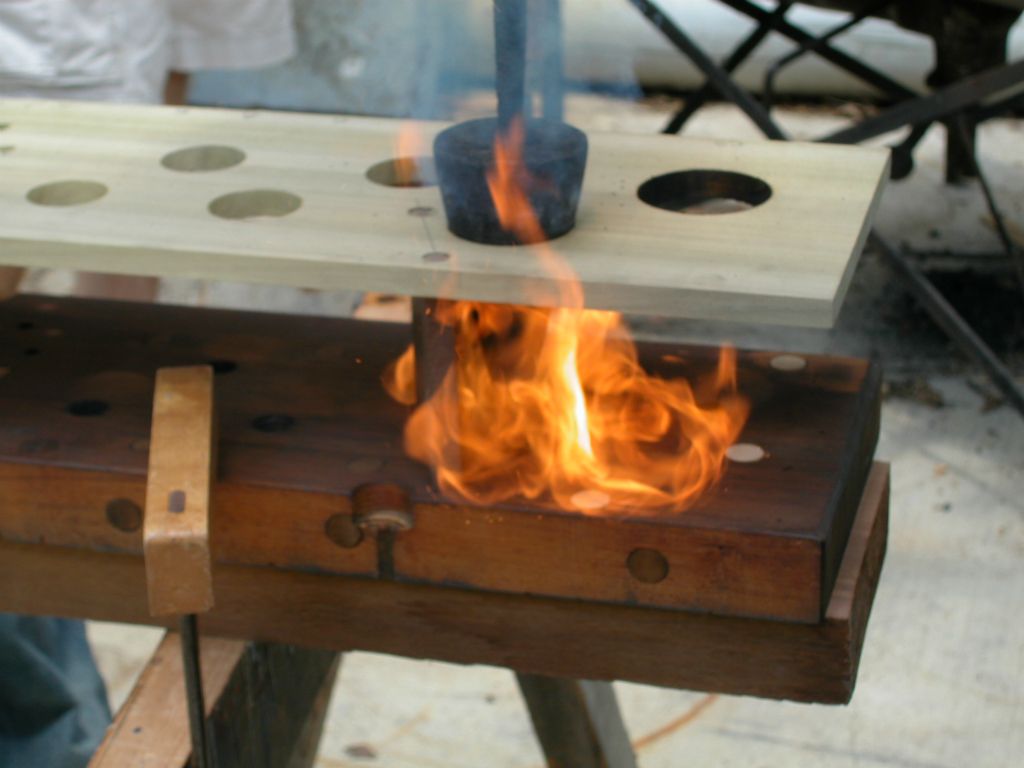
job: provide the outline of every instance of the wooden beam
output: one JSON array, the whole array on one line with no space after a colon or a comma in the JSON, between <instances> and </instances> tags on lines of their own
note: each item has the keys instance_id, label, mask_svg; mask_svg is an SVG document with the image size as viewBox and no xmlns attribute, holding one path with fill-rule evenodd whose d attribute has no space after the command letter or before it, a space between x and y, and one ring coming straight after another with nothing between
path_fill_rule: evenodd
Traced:
<instances>
[{"instance_id":1,"label":"wooden beam","mask_svg":"<svg viewBox=\"0 0 1024 768\"><path fill-rule=\"evenodd\" d=\"M575 680L519 673L517 679L522 695L528 707L533 725L549 768L636 768L636 759L611 682Z\"/></svg>"},{"instance_id":2,"label":"wooden beam","mask_svg":"<svg viewBox=\"0 0 1024 768\"><path fill-rule=\"evenodd\" d=\"M726 617L661 609L637 608L525 596L481 593L463 589L403 584L268 567L216 566L213 574L219 604L199 620L204 633L339 650L357 649L461 663L485 663L548 676L605 680L619 679L670 687L826 703L845 703L852 695L861 648L885 552L888 512L888 467L876 463L867 483L825 619L817 625ZM0 611L80 617L145 624L161 622L148 614L142 557L102 553L44 544L21 544L0 541Z\"/></svg>"},{"instance_id":3,"label":"wooden beam","mask_svg":"<svg viewBox=\"0 0 1024 768\"><path fill-rule=\"evenodd\" d=\"M741 351L737 355L739 388L752 401L752 412L739 441L763 447L764 461L728 464L723 479L684 513L608 509L607 517L560 510L542 500L513 499L493 507L456 502L438 493L427 468L405 455L401 436L408 411L384 393L379 375L409 344L409 326L332 319L23 296L0 306L0 366L11 370L0 382L0 537L137 554L143 538L132 528L144 497L154 372L163 367L212 362L217 368L220 464L211 533L214 560L237 565L281 564L291 568L440 585L455 584L474 589L817 623L822 619L874 451L880 406L879 367L847 358ZM408 497L415 524L393 537L364 536L355 524L352 496L357 488L398 485ZM699 383L715 373L717 349L668 343L640 343L640 362L653 375ZM664 565L653 579L633 567L637 551Z\"/></svg>"},{"instance_id":4,"label":"wooden beam","mask_svg":"<svg viewBox=\"0 0 1024 768\"><path fill-rule=\"evenodd\" d=\"M214 603L211 569L210 536L210 517L215 454L214 435L213 369L209 366L163 368L157 372L149 453L143 538L150 609L154 615L180 615L206 612Z\"/></svg>"},{"instance_id":5,"label":"wooden beam","mask_svg":"<svg viewBox=\"0 0 1024 768\"><path fill-rule=\"evenodd\" d=\"M310 768L340 658L334 653L208 637L202 644L201 657L206 703L207 728L218 768ZM184 690L180 637L175 633L168 633L153 655L90 763L90 768L121 768L138 765L147 768L185 768L190 762L191 748Z\"/></svg>"},{"instance_id":6,"label":"wooden beam","mask_svg":"<svg viewBox=\"0 0 1024 768\"><path fill-rule=\"evenodd\" d=\"M0 121L11 126L4 136L16 149L3 159L0 193L0 259L9 265L80 269L125 274L253 281L322 289L362 290L550 306L564 302L558 281L533 250L471 244L449 234L437 187L398 188L376 184L367 177L370 167L393 159L404 123L396 120L209 109L1 100ZM787 142L740 143L648 135L593 134L576 228L555 245L580 277L589 307L647 314L829 327L837 316L887 176L888 152L883 149ZM654 176L705 168L755 177L770 186L771 198L757 208L725 215L686 215L649 205L638 197L638 188ZM420 123L423 156L444 124ZM703 181L697 184L717 198L731 194ZM688 190L688 181L669 183L669 190ZM425 260L427 253L449 256Z\"/></svg>"}]
</instances>

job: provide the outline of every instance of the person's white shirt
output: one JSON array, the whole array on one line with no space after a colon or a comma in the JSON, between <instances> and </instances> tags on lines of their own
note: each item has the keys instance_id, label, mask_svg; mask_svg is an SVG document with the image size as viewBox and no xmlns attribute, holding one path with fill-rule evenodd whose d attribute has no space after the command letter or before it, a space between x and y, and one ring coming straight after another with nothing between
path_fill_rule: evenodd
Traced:
<instances>
[{"instance_id":1,"label":"person's white shirt","mask_svg":"<svg viewBox=\"0 0 1024 768\"><path fill-rule=\"evenodd\" d=\"M160 102L168 71L192 72L203 69L256 68L284 61L294 53L295 39L290 0L0 0L0 96L69 98L108 101Z\"/></svg>"}]
</instances>

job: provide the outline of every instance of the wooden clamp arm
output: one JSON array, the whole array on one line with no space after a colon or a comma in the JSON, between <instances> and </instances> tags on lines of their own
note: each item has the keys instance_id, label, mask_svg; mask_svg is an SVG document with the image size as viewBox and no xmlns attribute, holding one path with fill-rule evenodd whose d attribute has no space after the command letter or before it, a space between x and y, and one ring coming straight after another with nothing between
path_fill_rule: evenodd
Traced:
<instances>
[{"instance_id":1,"label":"wooden clamp arm","mask_svg":"<svg viewBox=\"0 0 1024 768\"><path fill-rule=\"evenodd\" d=\"M209 366L163 368L157 372L151 435L144 526L144 552L150 612L153 616L194 614L209 611L214 605L209 538L211 497L215 458L214 430L213 371Z\"/></svg>"}]
</instances>

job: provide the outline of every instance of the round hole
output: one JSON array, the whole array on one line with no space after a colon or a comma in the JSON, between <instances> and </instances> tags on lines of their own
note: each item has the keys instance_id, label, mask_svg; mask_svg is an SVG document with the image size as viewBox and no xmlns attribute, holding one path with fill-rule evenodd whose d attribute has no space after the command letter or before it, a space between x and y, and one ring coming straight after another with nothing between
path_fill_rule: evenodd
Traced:
<instances>
[{"instance_id":1,"label":"round hole","mask_svg":"<svg viewBox=\"0 0 1024 768\"><path fill-rule=\"evenodd\" d=\"M130 499L119 498L110 501L106 506L106 518L112 526L124 532L134 532L141 527L143 514L140 506Z\"/></svg>"},{"instance_id":2,"label":"round hole","mask_svg":"<svg viewBox=\"0 0 1024 768\"><path fill-rule=\"evenodd\" d=\"M30 357L37 356L41 350L37 348L33 347L31 348L27 348L23 350L24 355Z\"/></svg>"},{"instance_id":3,"label":"round hole","mask_svg":"<svg viewBox=\"0 0 1024 768\"><path fill-rule=\"evenodd\" d=\"M667 577L669 570L668 562L664 555L657 550L649 548L637 548L630 553L627 559L627 567L631 575L640 582L654 584L662 581Z\"/></svg>"},{"instance_id":4,"label":"round hole","mask_svg":"<svg viewBox=\"0 0 1024 768\"><path fill-rule=\"evenodd\" d=\"M423 254L422 259L427 262L434 263L440 263L449 260L450 254L446 252L437 251L434 251Z\"/></svg>"},{"instance_id":5,"label":"round hole","mask_svg":"<svg viewBox=\"0 0 1024 768\"><path fill-rule=\"evenodd\" d=\"M437 175L433 159L429 157L401 157L383 161L371 166L366 173L366 177L374 183L385 186L403 188L419 188L437 185Z\"/></svg>"},{"instance_id":6,"label":"round hole","mask_svg":"<svg viewBox=\"0 0 1024 768\"><path fill-rule=\"evenodd\" d=\"M691 214L720 214L740 212L761 205L772 196L772 188L761 179L736 172L703 169L669 173L649 179L640 186L637 193L641 200L650 205L667 211Z\"/></svg>"},{"instance_id":7,"label":"round hole","mask_svg":"<svg viewBox=\"0 0 1024 768\"><path fill-rule=\"evenodd\" d=\"M27 199L31 202L38 205L67 207L89 203L99 199L107 194L108 188L104 185L95 181L67 180L47 184L35 187L27 193Z\"/></svg>"},{"instance_id":8,"label":"round hole","mask_svg":"<svg viewBox=\"0 0 1024 768\"><path fill-rule=\"evenodd\" d=\"M334 514L325 523L325 535L336 545L343 548L355 548L362 540L364 535L362 530L355 522L351 514Z\"/></svg>"},{"instance_id":9,"label":"round hole","mask_svg":"<svg viewBox=\"0 0 1024 768\"><path fill-rule=\"evenodd\" d=\"M282 217L292 213L301 207L303 199L284 190L250 190L230 193L217 198L209 204L208 209L214 215L225 219L240 220L264 217Z\"/></svg>"},{"instance_id":10,"label":"round hole","mask_svg":"<svg viewBox=\"0 0 1024 768\"><path fill-rule=\"evenodd\" d=\"M215 374L222 375L230 373L238 369L237 363L231 360L221 359L213 360L207 362L212 368Z\"/></svg>"},{"instance_id":11,"label":"round hole","mask_svg":"<svg viewBox=\"0 0 1024 768\"><path fill-rule=\"evenodd\" d=\"M798 355L786 354L782 354L774 357L770 360L770 366L774 369L786 372L793 372L803 370L807 365L806 359Z\"/></svg>"},{"instance_id":12,"label":"round hole","mask_svg":"<svg viewBox=\"0 0 1024 768\"><path fill-rule=\"evenodd\" d=\"M347 464L347 468L351 471L358 474L370 474L380 469L383 465L383 461L378 458L364 458L353 460Z\"/></svg>"},{"instance_id":13,"label":"round hole","mask_svg":"<svg viewBox=\"0 0 1024 768\"><path fill-rule=\"evenodd\" d=\"M605 492L598 490L589 489L576 492L572 495L570 500L574 507L581 510L594 510L603 508L609 504L610 500L610 496Z\"/></svg>"},{"instance_id":14,"label":"round hole","mask_svg":"<svg viewBox=\"0 0 1024 768\"><path fill-rule=\"evenodd\" d=\"M286 414L266 414L255 418L252 423L253 428L259 431L269 433L277 433L289 430L295 423L294 417Z\"/></svg>"},{"instance_id":15,"label":"round hole","mask_svg":"<svg viewBox=\"0 0 1024 768\"><path fill-rule=\"evenodd\" d=\"M754 463L760 461L766 456L766 452L762 447L755 444L747 443L737 443L730 446L726 451L726 457L733 462L742 463Z\"/></svg>"},{"instance_id":16,"label":"round hole","mask_svg":"<svg viewBox=\"0 0 1024 768\"><path fill-rule=\"evenodd\" d=\"M17 324L17 328L20 330L32 330L35 326L34 322L28 321L23 321Z\"/></svg>"},{"instance_id":17,"label":"round hole","mask_svg":"<svg viewBox=\"0 0 1024 768\"><path fill-rule=\"evenodd\" d=\"M99 400L81 400L70 403L67 407L67 410L70 414L81 417L93 417L100 416L106 413L110 410L110 406L107 402Z\"/></svg>"},{"instance_id":18,"label":"round hole","mask_svg":"<svg viewBox=\"0 0 1024 768\"><path fill-rule=\"evenodd\" d=\"M0 155L7 155L11 153L15 150L15 146L11 145L0 146Z\"/></svg>"},{"instance_id":19,"label":"round hole","mask_svg":"<svg viewBox=\"0 0 1024 768\"><path fill-rule=\"evenodd\" d=\"M218 145L202 145L182 149L168 153L161 160L161 165L170 170L182 172L205 172L222 170L236 166L242 163L246 157L245 153L234 147Z\"/></svg>"}]
</instances>

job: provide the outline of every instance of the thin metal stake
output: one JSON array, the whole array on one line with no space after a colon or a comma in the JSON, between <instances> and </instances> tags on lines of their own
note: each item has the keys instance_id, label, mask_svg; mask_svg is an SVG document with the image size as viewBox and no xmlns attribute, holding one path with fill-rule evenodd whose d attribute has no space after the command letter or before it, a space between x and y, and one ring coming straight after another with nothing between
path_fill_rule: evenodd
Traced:
<instances>
[{"instance_id":1,"label":"thin metal stake","mask_svg":"<svg viewBox=\"0 0 1024 768\"><path fill-rule=\"evenodd\" d=\"M183 665L192 749L192 768L212 768L208 746L208 740L206 730L205 707L201 676L197 619L196 614L187 614L180 619L180 627Z\"/></svg>"}]
</instances>

